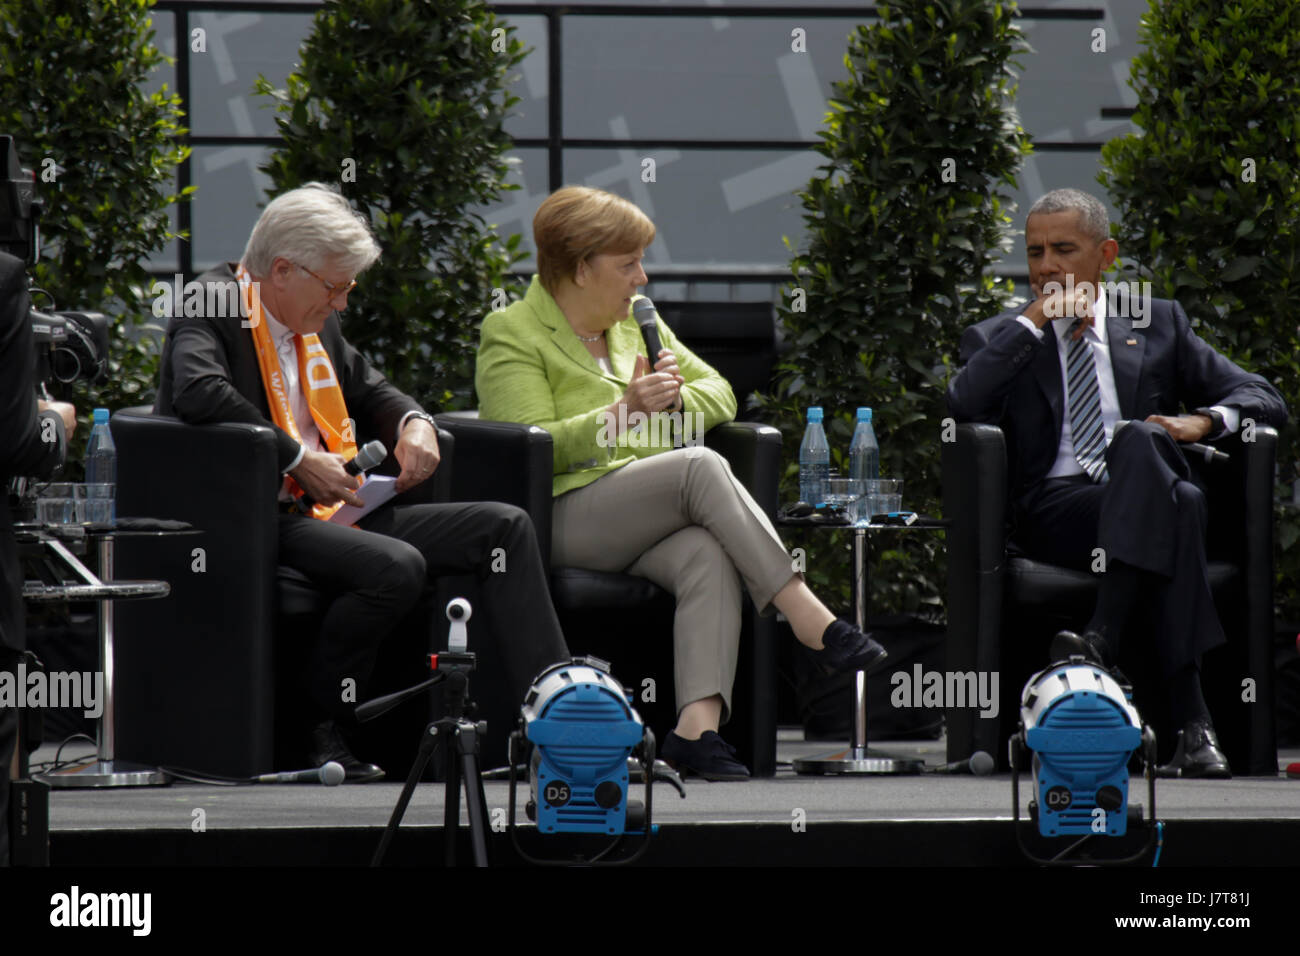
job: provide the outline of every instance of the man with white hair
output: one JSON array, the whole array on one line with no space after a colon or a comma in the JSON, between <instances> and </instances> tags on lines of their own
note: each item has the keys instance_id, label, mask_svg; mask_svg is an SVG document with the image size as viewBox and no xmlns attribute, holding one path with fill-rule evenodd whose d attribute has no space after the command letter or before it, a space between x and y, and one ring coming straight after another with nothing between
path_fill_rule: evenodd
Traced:
<instances>
[{"instance_id":1,"label":"man with white hair","mask_svg":"<svg viewBox=\"0 0 1300 956\"><path fill-rule=\"evenodd\" d=\"M553 609L532 523L523 510L493 502L381 506L351 527L325 521L343 504L359 505L358 482L343 466L368 439L382 440L401 468L395 488L400 493L430 478L440 461L435 422L417 403L386 381L342 335L339 316L360 275L381 254L367 224L336 191L314 182L281 195L268 204L253 229L240 263L221 265L197 279L202 288L231 289L233 296L204 296L205 307L234 302L227 315L174 316L168 328L155 411L191 423L246 422L274 428L281 473L278 559L333 595L310 665L309 684L319 715L312 733L310 758L342 762L349 780L377 780L384 771L353 756L344 737L355 719L342 693L347 679L355 681L359 700L383 638L414 608L429 578L449 574L477 574L483 583L485 615L505 660L486 664L487 674L504 672L518 700L539 671L569 656ZM497 549L505 549L505 571L492 573ZM493 609L528 608L505 621Z\"/></svg>"}]
</instances>

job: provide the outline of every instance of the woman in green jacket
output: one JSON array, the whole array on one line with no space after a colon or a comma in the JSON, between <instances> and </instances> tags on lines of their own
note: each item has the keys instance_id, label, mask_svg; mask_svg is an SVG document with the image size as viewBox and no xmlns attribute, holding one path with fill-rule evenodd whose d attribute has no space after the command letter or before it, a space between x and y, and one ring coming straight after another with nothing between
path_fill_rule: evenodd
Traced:
<instances>
[{"instance_id":1,"label":"woman in green jacket","mask_svg":"<svg viewBox=\"0 0 1300 956\"><path fill-rule=\"evenodd\" d=\"M565 187L546 199L533 220L539 270L523 299L484 319L475 382L483 418L529 423L549 430L554 443L553 565L642 575L675 595L675 679L679 720L660 748L664 759L712 780L745 779L749 773L716 731L729 714L741 622L741 581L763 614L778 608L788 619L797 639L815 651L829 673L868 667L883 660L885 650L868 635L835 617L804 583L770 522L721 457L699 444L706 429L735 417L736 400L728 382L678 341L665 323L657 322L663 348L651 367L631 312L637 288L648 283L640 261L656 230L642 211L616 195L585 187ZM687 446L673 450L675 431L680 431Z\"/></svg>"}]
</instances>

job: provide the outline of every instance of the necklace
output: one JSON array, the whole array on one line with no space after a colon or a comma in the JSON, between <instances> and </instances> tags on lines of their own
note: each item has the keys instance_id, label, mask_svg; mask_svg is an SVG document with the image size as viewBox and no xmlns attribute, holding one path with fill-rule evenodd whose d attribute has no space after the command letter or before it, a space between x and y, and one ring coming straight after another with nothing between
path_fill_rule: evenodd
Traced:
<instances>
[{"instance_id":1,"label":"necklace","mask_svg":"<svg viewBox=\"0 0 1300 956\"><path fill-rule=\"evenodd\" d=\"M604 336L604 331L593 336L585 336L575 331L575 333L580 340L587 343L593 343L601 340Z\"/></svg>"}]
</instances>

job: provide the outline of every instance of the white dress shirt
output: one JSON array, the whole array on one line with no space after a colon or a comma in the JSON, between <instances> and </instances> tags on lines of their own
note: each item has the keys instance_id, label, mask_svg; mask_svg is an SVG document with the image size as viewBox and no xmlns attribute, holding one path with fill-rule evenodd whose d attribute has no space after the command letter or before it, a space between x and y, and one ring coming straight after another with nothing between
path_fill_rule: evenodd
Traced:
<instances>
[{"instance_id":1,"label":"white dress shirt","mask_svg":"<svg viewBox=\"0 0 1300 956\"><path fill-rule=\"evenodd\" d=\"M1107 329L1107 304L1104 294L1099 294L1094 306L1095 323L1085 331L1083 338L1092 350L1098 381L1100 409L1107 447L1113 438L1114 427L1120 415ZM1085 473L1076 456L1071 431L1070 397L1065 387L1061 434L1055 461L1046 478L1071 476ZM1067 364L1069 348L1073 344L1068 332L1076 319L1067 316L1049 320L1058 342L1058 355L1063 385L1068 382ZM1235 433L1239 423L1239 409L1215 404L1214 409L1223 416L1225 424L1224 433ZM1016 320L1031 330L1040 341L1044 338L1045 330L1038 328L1027 316L1020 314Z\"/></svg>"}]
</instances>

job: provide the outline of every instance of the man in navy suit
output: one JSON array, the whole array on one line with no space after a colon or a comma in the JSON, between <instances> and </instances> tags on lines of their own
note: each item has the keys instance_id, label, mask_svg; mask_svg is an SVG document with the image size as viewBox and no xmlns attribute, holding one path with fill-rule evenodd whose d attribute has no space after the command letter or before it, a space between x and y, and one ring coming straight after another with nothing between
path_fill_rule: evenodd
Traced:
<instances>
[{"instance_id":1,"label":"man in navy suit","mask_svg":"<svg viewBox=\"0 0 1300 956\"><path fill-rule=\"evenodd\" d=\"M1211 598L1206 568L1205 535L1208 516L1204 491L1194 483L1177 443L1213 439L1255 424L1282 425L1288 414L1279 393L1261 377L1244 371L1196 336L1183 309L1174 301L1106 294L1100 279L1119 253L1104 206L1094 197L1070 188L1048 193L1032 206L1026 221L1026 246L1033 301L1020 312L1003 314L967 328L960 343L961 370L948 385L948 405L957 419L1000 425L1007 440L1015 543L1033 558L1086 571L1099 547L1107 559L1094 614L1082 636L1062 631L1052 643L1053 660L1077 655L1109 667L1114 662L1125 623L1139 594L1157 606L1157 648L1170 691L1175 726L1182 727L1172 762L1159 770L1166 776L1229 777L1229 768L1218 744L1198 680L1201 654L1226 640ZM1116 422L1130 422L1116 434Z\"/></svg>"}]
</instances>

